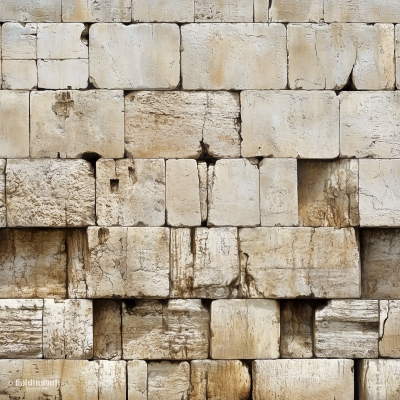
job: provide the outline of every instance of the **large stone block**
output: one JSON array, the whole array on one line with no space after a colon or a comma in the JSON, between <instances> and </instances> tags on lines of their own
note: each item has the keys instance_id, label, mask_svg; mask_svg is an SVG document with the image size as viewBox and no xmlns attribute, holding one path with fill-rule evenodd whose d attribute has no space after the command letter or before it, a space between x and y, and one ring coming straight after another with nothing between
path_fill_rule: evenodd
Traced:
<instances>
[{"instance_id":1,"label":"large stone block","mask_svg":"<svg viewBox=\"0 0 400 400\"><path fill-rule=\"evenodd\" d=\"M323 20L324 16L324 0L275 0L269 3L264 0L254 0L255 6L255 21L267 21L265 13L267 6L269 6L269 17L268 21L277 22L318 22Z\"/></svg>"},{"instance_id":2,"label":"large stone block","mask_svg":"<svg viewBox=\"0 0 400 400\"><path fill-rule=\"evenodd\" d=\"M381 357L400 358L400 300L380 300L379 303L380 310L379 311L379 356Z\"/></svg>"},{"instance_id":3,"label":"large stone block","mask_svg":"<svg viewBox=\"0 0 400 400\"><path fill-rule=\"evenodd\" d=\"M37 23L6 22L2 27L2 60L36 60L37 56ZM1 18L1 9L2 5L0 5L0 20Z\"/></svg>"},{"instance_id":4,"label":"large stone block","mask_svg":"<svg viewBox=\"0 0 400 400\"><path fill-rule=\"evenodd\" d=\"M336 158L339 154L339 100L334 92L326 91L322 92L310 91L305 92L293 91L243 91L241 95L242 123L241 135L243 139L241 151L243 157L256 157L254 156L297 158Z\"/></svg>"},{"instance_id":5,"label":"large stone block","mask_svg":"<svg viewBox=\"0 0 400 400\"><path fill-rule=\"evenodd\" d=\"M122 346L124 359L160 359L177 360L204 359L208 357L209 343L209 324L210 318L209 313L200 300L179 300L162 301L158 300L150 301L139 300L133 303L124 301L122 308Z\"/></svg>"},{"instance_id":6,"label":"large stone block","mask_svg":"<svg viewBox=\"0 0 400 400\"><path fill-rule=\"evenodd\" d=\"M179 26L174 24L134 24L125 26L124 24L100 24L93 24L90 29L89 57L90 67L90 80L96 88L119 89L173 89L178 86L180 79L180 33Z\"/></svg>"},{"instance_id":7,"label":"large stone block","mask_svg":"<svg viewBox=\"0 0 400 400\"><path fill-rule=\"evenodd\" d=\"M124 100L122 91L114 91L96 90L86 91L71 90L67 91L40 91L31 93L31 136L30 143L31 157L36 158L81 158L84 153L97 153L102 157L119 158L124 156Z\"/></svg>"},{"instance_id":8,"label":"large stone block","mask_svg":"<svg viewBox=\"0 0 400 400\"><path fill-rule=\"evenodd\" d=\"M286 27L281 24L189 24L181 27L182 41L182 81L183 89L193 89L212 90L223 89L232 90L255 89L285 89L287 81Z\"/></svg>"},{"instance_id":9,"label":"large stone block","mask_svg":"<svg viewBox=\"0 0 400 400\"><path fill-rule=\"evenodd\" d=\"M8 160L6 170L6 193L7 215L7 225L13 227L67 227L95 225L95 181L90 163L84 160Z\"/></svg>"},{"instance_id":10,"label":"large stone block","mask_svg":"<svg viewBox=\"0 0 400 400\"><path fill-rule=\"evenodd\" d=\"M146 362L142 360L133 360L127 362L128 391L128 400L148 400L147 391L147 372L148 368Z\"/></svg>"},{"instance_id":11,"label":"large stone block","mask_svg":"<svg viewBox=\"0 0 400 400\"><path fill-rule=\"evenodd\" d=\"M61 22L61 0L3 0L0 4L0 22L8 21L29 22Z\"/></svg>"},{"instance_id":12,"label":"large stone block","mask_svg":"<svg viewBox=\"0 0 400 400\"><path fill-rule=\"evenodd\" d=\"M184 0L180 1L178 7L176 1L177 0L136 0L132 2L132 21L139 22L178 22L182 23L194 21L194 0Z\"/></svg>"},{"instance_id":13,"label":"large stone block","mask_svg":"<svg viewBox=\"0 0 400 400\"><path fill-rule=\"evenodd\" d=\"M0 227L5 227L6 225L6 211L5 182L5 178L6 160L4 159L0 159Z\"/></svg>"},{"instance_id":14,"label":"large stone block","mask_svg":"<svg viewBox=\"0 0 400 400\"><path fill-rule=\"evenodd\" d=\"M279 228L256 228L239 230L239 243L241 270L241 292L242 296L253 298L293 298L297 297L336 298L345 298L360 297L360 261L357 238L353 228L336 229L332 228Z\"/></svg>"},{"instance_id":15,"label":"large stone block","mask_svg":"<svg viewBox=\"0 0 400 400\"><path fill-rule=\"evenodd\" d=\"M253 22L253 1L243 0L195 0L194 14L195 22L230 22L234 23L247 22Z\"/></svg>"},{"instance_id":16,"label":"large stone block","mask_svg":"<svg viewBox=\"0 0 400 400\"><path fill-rule=\"evenodd\" d=\"M2 85L3 89L12 90L33 90L37 88L38 80L37 73L38 75L36 61L32 60L2 60Z\"/></svg>"}]
</instances>

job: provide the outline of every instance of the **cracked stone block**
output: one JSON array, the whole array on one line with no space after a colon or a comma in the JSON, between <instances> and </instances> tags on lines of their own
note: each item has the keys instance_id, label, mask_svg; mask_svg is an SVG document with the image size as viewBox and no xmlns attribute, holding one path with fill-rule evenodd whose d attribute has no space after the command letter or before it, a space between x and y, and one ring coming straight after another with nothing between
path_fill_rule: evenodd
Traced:
<instances>
[{"instance_id":1,"label":"cracked stone block","mask_svg":"<svg viewBox=\"0 0 400 400\"><path fill-rule=\"evenodd\" d=\"M208 171L208 226L254 226L260 224L260 187L258 166L245 159L239 159L225 160L218 160L214 165L210 165Z\"/></svg>"},{"instance_id":2,"label":"cracked stone block","mask_svg":"<svg viewBox=\"0 0 400 400\"><path fill-rule=\"evenodd\" d=\"M122 302L122 346L124 359L186 360L193 359L204 359L208 357L209 345L209 327L210 317L209 312L199 299L186 300L179 299L175 300L138 300L134 302Z\"/></svg>"},{"instance_id":3,"label":"cracked stone block","mask_svg":"<svg viewBox=\"0 0 400 400\"><path fill-rule=\"evenodd\" d=\"M243 139L241 146L242 157L259 157L257 156L284 158L336 158L339 154L339 100L334 91L309 91L305 92L299 91L245 91L241 93L242 127L241 135Z\"/></svg>"},{"instance_id":4,"label":"cracked stone block","mask_svg":"<svg viewBox=\"0 0 400 400\"><path fill-rule=\"evenodd\" d=\"M280 314L279 303L275 300L260 300L235 299L233 300L216 300L211 303L211 357L214 359L239 359L272 358L279 358L280 328Z\"/></svg>"},{"instance_id":5,"label":"cracked stone block","mask_svg":"<svg viewBox=\"0 0 400 400\"><path fill-rule=\"evenodd\" d=\"M36 60L37 56L37 23L5 22L2 27L2 60ZM0 19L3 14L1 11L4 1L0 6Z\"/></svg>"},{"instance_id":6,"label":"cracked stone block","mask_svg":"<svg viewBox=\"0 0 400 400\"><path fill-rule=\"evenodd\" d=\"M265 158L259 163L260 177L260 198L261 226L298 226L298 215L297 160L293 159L271 159Z\"/></svg>"},{"instance_id":7,"label":"cracked stone block","mask_svg":"<svg viewBox=\"0 0 400 400\"><path fill-rule=\"evenodd\" d=\"M305 398L324 400L336 399L337 400L345 400L352 399L354 395L354 361L341 359L335 360L319 360L315 359L311 360L292 359L290 360L259 360L253 361L252 373L253 383L253 400L272 400L279 399L286 400L290 399L295 400L299 400Z\"/></svg>"},{"instance_id":8,"label":"cracked stone block","mask_svg":"<svg viewBox=\"0 0 400 400\"><path fill-rule=\"evenodd\" d=\"M36 61L32 60L2 60L2 88L10 90L33 90L37 88L38 81L37 72L37 68Z\"/></svg>"},{"instance_id":9,"label":"cracked stone block","mask_svg":"<svg viewBox=\"0 0 400 400\"><path fill-rule=\"evenodd\" d=\"M128 400L148 400L147 391L147 376L148 370L147 363L142 360L133 360L127 362L127 380L128 386L127 390L128 394Z\"/></svg>"},{"instance_id":10,"label":"cracked stone block","mask_svg":"<svg viewBox=\"0 0 400 400\"><path fill-rule=\"evenodd\" d=\"M165 361L160 362L150 362L148 365L148 400L157 400L161 399L176 400L188 400L190 392L190 366L188 362L173 363Z\"/></svg>"},{"instance_id":11,"label":"cracked stone block","mask_svg":"<svg viewBox=\"0 0 400 400\"><path fill-rule=\"evenodd\" d=\"M86 267L86 274L87 296L91 298L112 297L169 297L169 229L164 227L156 228L128 228L112 227L108 228L92 227L87 230L88 242L88 259Z\"/></svg>"},{"instance_id":12,"label":"cracked stone block","mask_svg":"<svg viewBox=\"0 0 400 400\"><path fill-rule=\"evenodd\" d=\"M163 159L124 159L120 160L106 159L99 159L96 164L96 212L98 225L107 226L163 226L165 222L165 163Z\"/></svg>"},{"instance_id":13,"label":"cracked stone block","mask_svg":"<svg viewBox=\"0 0 400 400\"><path fill-rule=\"evenodd\" d=\"M61 0L2 0L0 6L0 22L8 21L31 22L61 22Z\"/></svg>"},{"instance_id":14,"label":"cracked stone block","mask_svg":"<svg viewBox=\"0 0 400 400\"><path fill-rule=\"evenodd\" d=\"M357 237L353 228L336 229L332 228L248 228L239 230L239 242L241 273L241 296L249 298L288 298L305 297L328 298L355 298L360 297L360 260Z\"/></svg>"},{"instance_id":15,"label":"cracked stone block","mask_svg":"<svg viewBox=\"0 0 400 400\"><path fill-rule=\"evenodd\" d=\"M170 274L171 288L170 297L185 298L228 298L237 297L239 288L240 274L238 252L237 229L232 227L221 228L171 229L171 269Z\"/></svg>"},{"instance_id":16,"label":"cracked stone block","mask_svg":"<svg viewBox=\"0 0 400 400\"><path fill-rule=\"evenodd\" d=\"M361 24L290 24L288 28L289 78L289 88L294 89L304 89L308 90L321 89L341 90L349 81L357 90L393 90L395 85L394 40L394 24L377 24L373 25Z\"/></svg>"},{"instance_id":17,"label":"cracked stone block","mask_svg":"<svg viewBox=\"0 0 400 400\"><path fill-rule=\"evenodd\" d=\"M194 14L195 22L229 22L233 23L248 22L253 22L253 1L243 0L195 0Z\"/></svg>"},{"instance_id":18,"label":"cracked stone block","mask_svg":"<svg viewBox=\"0 0 400 400\"><path fill-rule=\"evenodd\" d=\"M89 81L97 88L116 89L175 89L180 81L180 30L177 24L150 24L146 23L126 25L117 23L107 24L98 23L91 26L90 31L89 53L90 73Z\"/></svg>"},{"instance_id":19,"label":"cracked stone block","mask_svg":"<svg viewBox=\"0 0 400 400\"><path fill-rule=\"evenodd\" d=\"M255 24L251 23L239 24L201 24L189 24L181 27L182 41L182 82L184 90L216 90L221 89L232 90L255 89L285 89L287 81L286 27L281 24Z\"/></svg>"},{"instance_id":20,"label":"cracked stone block","mask_svg":"<svg viewBox=\"0 0 400 400\"><path fill-rule=\"evenodd\" d=\"M194 0L181 0L177 6L176 0L136 0L132 2L132 21L139 22L175 22L182 23L194 21Z\"/></svg>"},{"instance_id":21,"label":"cracked stone block","mask_svg":"<svg viewBox=\"0 0 400 400\"><path fill-rule=\"evenodd\" d=\"M359 159L359 201L360 223L360 227L396 227L400 226L400 159L381 159L377 160L371 159Z\"/></svg>"},{"instance_id":22,"label":"cracked stone block","mask_svg":"<svg viewBox=\"0 0 400 400\"><path fill-rule=\"evenodd\" d=\"M6 169L6 189L7 223L8 227L74 227L95 225L95 180L93 174L93 169L89 162L82 160L22 160L8 159Z\"/></svg>"},{"instance_id":23,"label":"cracked stone block","mask_svg":"<svg viewBox=\"0 0 400 400\"><path fill-rule=\"evenodd\" d=\"M379 300L379 357L400 358L400 300Z\"/></svg>"},{"instance_id":24,"label":"cracked stone block","mask_svg":"<svg viewBox=\"0 0 400 400\"><path fill-rule=\"evenodd\" d=\"M311 301L295 300L281 300L280 305L280 354L281 358L313 358L313 304Z\"/></svg>"},{"instance_id":25,"label":"cracked stone block","mask_svg":"<svg viewBox=\"0 0 400 400\"><path fill-rule=\"evenodd\" d=\"M233 399L242 400L246 400L250 398L251 390L251 379L248 366L241 361L237 360L197 360L191 362L191 400L202 400L211 399L228 400Z\"/></svg>"},{"instance_id":26,"label":"cracked stone block","mask_svg":"<svg viewBox=\"0 0 400 400\"><path fill-rule=\"evenodd\" d=\"M325 304L323 304L316 308L315 312L314 351L316 357L323 358L371 358L378 357L379 319L379 304L378 300L330 300Z\"/></svg>"},{"instance_id":27,"label":"cracked stone block","mask_svg":"<svg viewBox=\"0 0 400 400\"><path fill-rule=\"evenodd\" d=\"M86 231L85 229L69 229L66 231L67 251L67 284L68 298L87 298L86 272L85 265L88 259L88 247Z\"/></svg>"},{"instance_id":28,"label":"cracked stone block","mask_svg":"<svg viewBox=\"0 0 400 400\"><path fill-rule=\"evenodd\" d=\"M10 91L0 90L0 157L5 158L18 158L29 157L29 92Z\"/></svg>"},{"instance_id":29,"label":"cracked stone block","mask_svg":"<svg viewBox=\"0 0 400 400\"><path fill-rule=\"evenodd\" d=\"M81 300L69 299L63 300L45 299L43 313L43 350L44 358L55 359L59 358L64 359L89 359L93 357L93 309L92 300L80 299Z\"/></svg>"},{"instance_id":30,"label":"cracked stone block","mask_svg":"<svg viewBox=\"0 0 400 400\"><path fill-rule=\"evenodd\" d=\"M359 212L358 197L359 193L358 182L358 160L343 159L336 161L313 161L300 160L298 163L298 197L299 225L316 227L323 226L331 226L340 228L359 225Z\"/></svg>"},{"instance_id":31,"label":"cracked stone block","mask_svg":"<svg viewBox=\"0 0 400 400\"><path fill-rule=\"evenodd\" d=\"M43 324L43 300L35 299L0 299L0 358L43 358L42 347L43 342L42 338Z\"/></svg>"},{"instance_id":32,"label":"cracked stone block","mask_svg":"<svg viewBox=\"0 0 400 400\"><path fill-rule=\"evenodd\" d=\"M208 213L208 192L207 194L208 186L208 167L206 162L198 162L197 166L198 168L199 183L200 199L201 219L202 223L207 221ZM0 169L1 171L1 166ZM1 222L0 225L1 227Z\"/></svg>"},{"instance_id":33,"label":"cracked stone block","mask_svg":"<svg viewBox=\"0 0 400 400\"><path fill-rule=\"evenodd\" d=\"M261 4L255 8L255 21L260 22L318 22L323 20L324 16L324 0L273 0L269 1L269 19L265 19L268 14L264 11L268 5L268 1L264 0L254 0L256 4Z\"/></svg>"},{"instance_id":34,"label":"cracked stone block","mask_svg":"<svg viewBox=\"0 0 400 400\"><path fill-rule=\"evenodd\" d=\"M6 225L6 204L5 189L5 178L6 160L4 159L0 159L0 227L5 227Z\"/></svg>"}]
</instances>

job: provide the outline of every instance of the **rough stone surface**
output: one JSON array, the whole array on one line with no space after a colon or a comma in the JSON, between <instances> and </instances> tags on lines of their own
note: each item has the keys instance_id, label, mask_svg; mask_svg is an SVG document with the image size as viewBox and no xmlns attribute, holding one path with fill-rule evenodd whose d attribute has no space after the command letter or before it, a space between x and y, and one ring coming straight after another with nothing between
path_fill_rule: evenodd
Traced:
<instances>
[{"instance_id":1,"label":"rough stone surface","mask_svg":"<svg viewBox=\"0 0 400 400\"><path fill-rule=\"evenodd\" d=\"M127 369L125 361L109 361L101 360L99 361L95 361L98 366L98 380L99 384L98 395L98 400L106 400L110 399L121 400L126 400L126 390L127 382L126 371Z\"/></svg>"},{"instance_id":2,"label":"rough stone surface","mask_svg":"<svg viewBox=\"0 0 400 400\"><path fill-rule=\"evenodd\" d=\"M271 157L304 158L336 158L339 154L339 100L334 92L326 91L322 92L312 91L303 92L285 91L243 91L241 95L242 125L241 135L243 139L241 153L243 157L254 157L258 156Z\"/></svg>"},{"instance_id":3,"label":"rough stone surface","mask_svg":"<svg viewBox=\"0 0 400 400\"><path fill-rule=\"evenodd\" d=\"M398 358L400 357L400 300L380 300L379 303L380 310L379 311L379 356L383 357Z\"/></svg>"},{"instance_id":4,"label":"rough stone surface","mask_svg":"<svg viewBox=\"0 0 400 400\"><path fill-rule=\"evenodd\" d=\"M253 22L253 1L243 0L195 0L194 14L195 22L231 22L235 23L246 22Z\"/></svg>"},{"instance_id":5,"label":"rough stone surface","mask_svg":"<svg viewBox=\"0 0 400 400\"><path fill-rule=\"evenodd\" d=\"M269 21L276 22L318 22L323 20L324 4L324 0L280 0L274 0L269 3ZM266 21L262 12L260 16L260 10L255 11L255 21ZM263 0L254 0L255 4L260 3L266 3L265 8L268 3ZM261 11L264 9L261 5Z\"/></svg>"},{"instance_id":6,"label":"rough stone surface","mask_svg":"<svg viewBox=\"0 0 400 400\"><path fill-rule=\"evenodd\" d=\"M67 284L68 298L86 298L87 296L86 274L85 265L88 259L88 247L86 230L82 229L70 229L66 231L67 243Z\"/></svg>"},{"instance_id":7,"label":"rough stone surface","mask_svg":"<svg viewBox=\"0 0 400 400\"><path fill-rule=\"evenodd\" d=\"M33 22L61 22L61 0L3 0L0 5L0 22L6 21Z\"/></svg>"},{"instance_id":8,"label":"rough stone surface","mask_svg":"<svg viewBox=\"0 0 400 400\"><path fill-rule=\"evenodd\" d=\"M5 182L5 178L6 160L4 159L0 159L0 228L6 226L6 211Z\"/></svg>"},{"instance_id":9,"label":"rough stone surface","mask_svg":"<svg viewBox=\"0 0 400 400\"><path fill-rule=\"evenodd\" d=\"M397 25L395 25L395 49L396 77L396 88L399 89L400 87L400 27Z\"/></svg>"},{"instance_id":10,"label":"rough stone surface","mask_svg":"<svg viewBox=\"0 0 400 400\"><path fill-rule=\"evenodd\" d=\"M206 162L198 162L197 166L198 168L199 185L200 197L201 219L202 223L203 222L207 221L208 213L208 167ZM1 171L1 166L0 169Z\"/></svg>"},{"instance_id":11,"label":"rough stone surface","mask_svg":"<svg viewBox=\"0 0 400 400\"><path fill-rule=\"evenodd\" d=\"M37 23L30 23L6 22L2 27L2 60L35 60L37 57ZM2 5L0 5L0 16L2 15L1 10Z\"/></svg>"},{"instance_id":12,"label":"rough stone surface","mask_svg":"<svg viewBox=\"0 0 400 400\"><path fill-rule=\"evenodd\" d=\"M32 60L2 60L2 85L3 89L12 90L32 90L37 88L38 81L36 61Z\"/></svg>"},{"instance_id":13,"label":"rough stone surface","mask_svg":"<svg viewBox=\"0 0 400 400\"><path fill-rule=\"evenodd\" d=\"M139 22L178 22L182 23L194 21L194 0L183 0L179 2L179 6L177 6L176 0L136 0L132 2L132 21Z\"/></svg>"},{"instance_id":14,"label":"rough stone surface","mask_svg":"<svg viewBox=\"0 0 400 400\"><path fill-rule=\"evenodd\" d=\"M146 362L142 360L134 360L132 361L128 361L127 365L128 383L128 400L148 400L147 391L147 371L148 367Z\"/></svg>"}]
</instances>

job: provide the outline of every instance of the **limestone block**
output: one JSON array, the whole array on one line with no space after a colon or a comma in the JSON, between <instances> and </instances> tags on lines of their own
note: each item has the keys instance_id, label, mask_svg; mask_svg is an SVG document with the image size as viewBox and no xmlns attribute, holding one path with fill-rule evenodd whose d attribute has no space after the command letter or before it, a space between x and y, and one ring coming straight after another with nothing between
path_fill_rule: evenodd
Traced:
<instances>
[{"instance_id":1,"label":"limestone block","mask_svg":"<svg viewBox=\"0 0 400 400\"><path fill-rule=\"evenodd\" d=\"M269 21L269 15L270 1L268 0L253 0L253 14L254 22L265 22Z\"/></svg>"},{"instance_id":2,"label":"limestone block","mask_svg":"<svg viewBox=\"0 0 400 400\"><path fill-rule=\"evenodd\" d=\"M253 1L243 0L195 0L195 5L194 9L195 13L195 22L232 22L236 23L245 22L253 22Z\"/></svg>"},{"instance_id":3,"label":"limestone block","mask_svg":"<svg viewBox=\"0 0 400 400\"><path fill-rule=\"evenodd\" d=\"M96 204L97 224L105 226L163 226L165 222L165 162L161 159L124 159L120 160L106 159L99 159L96 164Z\"/></svg>"},{"instance_id":4,"label":"limestone block","mask_svg":"<svg viewBox=\"0 0 400 400\"><path fill-rule=\"evenodd\" d=\"M341 359L337 360L319 360L315 359L311 360L292 359L290 360L259 360L253 361L253 400L272 400L276 399L289 400L299 400L307 398L313 399L326 400L334 399L339 400L345 400L352 399L354 395L354 361Z\"/></svg>"},{"instance_id":5,"label":"limestone block","mask_svg":"<svg viewBox=\"0 0 400 400\"><path fill-rule=\"evenodd\" d=\"M379 304L377 300L329 300L327 304L317 307L315 311L314 352L316 357L325 358L371 358L378 357Z\"/></svg>"},{"instance_id":6,"label":"limestone block","mask_svg":"<svg viewBox=\"0 0 400 400\"><path fill-rule=\"evenodd\" d=\"M95 183L92 166L86 160L8 160L6 170L6 193L7 215L7 225L11 227L67 227L95 225Z\"/></svg>"},{"instance_id":7,"label":"limestone block","mask_svg":"<svg viewBox=\"0 0 400 400\"><path fill-rule=\"evenodd\" d=\"M336 298L345 298L360 297L360 261L357 238L353 228L336 229L332 228L277 228L251 228L239 230L239 242L241 273L241 293L243 297L258 298L293 298L297 297Z\"/></svg>"},{"instance_id":8,"label":"limestone block","mask_svg":"<svg viewBox=\"0 0 400 400\"><path fill-rule=\"evenodd\" d=\"M395 67L396 73L396 88L399 89L400 87L400 29L398 25L395 25L395 55L396 69Z\"/></svg>"},{"instance_id":9,"label":"limestone block","mask_svg":"<svg viewBox=\"0 0 400 400\"><path fill-rule=\"evenodd\" d=\"M37 68L36 61L32 60L2 60L2 85L3 89L14 90L32 90L37 88L38 81L37 72Z\"/></svg>"},{"instance_id":10,"label":"limestone block","mask_svg":"<svg viewBox=\"0 0 400 400\"><path fill-rule=\"evenodd\" d=\"M276 22L318 22L323 20L324 16L324 0L289 0L291 1L283 0L274 0L268 4L270 4L269 13L269 21ZM260 16L258 9L255 13L255 21L267 21L262 13ZM264 0L253 0L257 3L269 3ZM259 6L261 10L264 8Z\"/></svg>"},{"instance_id":11,"label":"limestone block","mask_svg":"<svg viewBox=\"0 0 400 400\"><path fill-rule=\"evenodd\" d=\"M394 24L377 24L373 25L359 24L291 24L288 26L289 80L289 88L294 89L330 89L339 90L343 88L348 81L353 83L354 87L359 90L393 90L395 82L394 47Z\"/></svg>"},{"instance_id":12,"label":"limestone block","mask_svg":"<svg viewBox=\"0 0 400 400\"><path fill-rule=\"evenodd\" d=\"M400 358L400 300L379 300L379 356L381 357Z\"/></svg>"},{"instance_id":13,"label":"limestone block","mask_svg":"<svg viewBox=\"0 0 400 400\"><path fill-rule=\"evenodd\" d=\"M196 160L166 160L166 214L167 224L171 226L195 226L201 225L200 192L199 187L199 178Z\"/></svg>"},{"instance_id":14,"label":"limestone block","mask_svg":"<svg viewBox=\"0 0 400 400\"><path fill-rule=\"evenodd\" d=\"M297 179L297 161L294 159L271 159L265 158L259 163L260 177L260 198L261 226L298 226L298 202Z\"/></svg>"},{"instance_id":15,"label":"limestone block","mask_svg":"<svg viewBox=\"0 0 400 400\"><path fill-rule=\"evenodd\" d=\"M31 157L59 158L81 158L84 153L96 153L102 157L118 158L124 156L124 114L123 91L92 90L88 91L69 90L67 91L43 91L31 93L31 139L30 143Z\"/></svg>"},{"instance_id":16,"label":"limestone block","mask_svg":"<svg viewBox=\"0 0 400 400\"><path fill-rule=\"evenodd\" d=\"M43 313L43 352L45 358L78 359L89 359L93 357L93 306L91 300L82 299L78 300L72 299L63 300L45 299Z\"/></svg>"},{"instance_id":17,"label":"limestone block","mask_svg":"<svg viewBox=\"0 0 400 400\"><path fill-rule=\"evenodd\" d=\"M190 400L197 400L215 399L226 400L235 399L240 400L246 400L250 398L251 384L251 379L247 365L238 360L217 361L211 360L197 360L191 362L191 384L192 390Z\"/></svg>"},{"instance_id":18,"label":"limestone block","mask_svg":"<svg viewBox=\"0 0 400 400\"><path fill-rule=\"evenodd\" d=\"M243 139L241 151L243 157L253 157L257 156L295 158L336 158L339 154L339 100L334 92L326 91L321 92L313 91L302 92L298 91L245 91L241 93L242 125L241 135Z\"/></svg>"},{"instance_id":19,"label":"limestone block","mask_svg":"<svg viewBox=\"0 0 400 400\"><path fill-rule=\"evenodd\" d=\"M177 6L176 0L136 0L132 2L132 21L139 22L194 22L194 0L181 0Z\"/></svg>"},{"instance_id":20,"label":"limestone block","mask_svg":"<svg viewBox=\"0 0 400 400\"><path fill-rule=\"evenodd\" d=\"M98 365L98 383L99 387L98 392L98 400L107 400L111 399L120 400L126 400L126 388L127 384L126 367L126 361L114 361L98 360L100 361L95 361Z\"/></svg>"},{"instance_id":21,"label":"limestone block","mask_svg":"<svg viewBox=\"0 0 400 400\"><path fill-rule=\"evenodd\" d=\"M86 274L85 265L88 261L88 247L86 231L85 229L68 229L66 233L67 245L67 284L68 298L86 298L87 296Z\"/></svg>"},{"instance_id":22,"label":"limestone block","mask_svg":"<svg viewBox=\"0 0 400 400\"><path fill-rule=\"evenodd\" d=\"M124 24L101 24L93 24L90 29L89 57L90 69L90 81L96 88L119 89L173 89L178 86L180 79L180 33L179 26L175 24L134 24L125 26Z\"/></svg>"},{"instance_id":23,"label":"limestone block","mask_svg":"<svg viewBox=\"0 0 400 400\"><path fill-rule=\"evenodd\" d=\"M209 165L208 180L208 226L254 226L260 224L260 190L259 173L258 166L245 159L236 159L232 160L218 160L214 166Z\"/></svg>"},{"instance_id":24,"label":"limestone block","mask_svg":"<svg viewBox=\"0 0 400 400\"><path fill-rule=\"evenodd\" d=\"M147 391L147 363L142 360L133 360L127 362L128 386L128 400L148 400Z\"/></svg>"},{"instance_id":25,"label":"limestone block","mask_svg":"<svg viewBox=\"0 0 400 400\"><path fill-rule=\"evenodd\" d=\"M122 228L114 227L108 228L92 227L87 230L89 258L86 273L87 296L92 298L111 297L168 297L169 293L169 229L164 227L156 228Z\"/></svg>"},{"instance_id":26,"label":"limestone block","mask_svg":"<svg viewBox=\"0 0 400 400\"><path fill-rule=\"evenodd\" d=\"M61 22L61 0L2 0L0 7L0 22L6 21L31 22Z\"/></svg>"},{"instance_id":27,"label":"limestone block","mask_svg":"<svg viewBox=\"0 0 400 400\"><path fill-rule=\"evenodd\" d=\"M238 293L240 274L238 254L237 229L230 227L224 228L197 228L193 230L185 228L171 230L171 270L170 274L171 286L171 297L184 298L228 298L237 297Z\"/></svg>"},{"instance_id":28,"label":"limestone block","mask_svg":"<svg viewBox=\"0 0 400 400\"><path fill-rule=\"evenodd\" d=\"M281 24L220 24L189 24L181 27L182 39L182 79L183 89L217 90L221 89L232 90L255 89L285 89L287 81L286 27Z\"/></svg>"},{"instance_id":29,"label":"limestone block","mask_svg":"<svg viewBox=\"0 0 400 400\"><path fill-rule=\"evenodd\" d=\"M299 181L298 185L299 223L300 226L332 226L339 228L359 225L358 184L358 160L343 159L333 162L329 161L310 161L302 160L298 162L298 177Z\"/></svg>"},{"instance_id":30,"label":"limestone block","mask_svg":"<svg viewBox=\"0 0 400 400\"><path fill-rule=\"evenodd\" d=\"M5 91L1 90L0 93L0 157L7 158L18 158L29 157L29 92Z\"/></svg>"},{"instance_id":31,"label":"limestone block","mask_svg":"<svg viewBox=\"0 0 400 400\"><path fill-rule=\"evenodd\" d=\"M198 168L199 183L200 199L201 217L201 221L203 222L207 221L208 211L208 192L207 194L208 186L208 167L206 162L198 162L197 166ZM1 166L0 169L1 171Z\"/></svg>"},{"instance_id":32,"label":"limestone block","mask_svg":"<svg viewBox=\"0 0 400 400\"><path fill-rule=\"evenodd\" d=\"M35 23L7 22L2 27L2 56L3 60L35 60L37 57L37 24ZM4 1L0 6L0 20L2 15L5 15L1 12L1 8L4 7Z\"/></svg>"},{"instance_id":33,"label":"limestone block","mask_svg":"<svg viewBox=\"0 0 400 400\"><path fill-rule=\"evenodd\" d=\"M121 308L120 303L115 300L107 299L100 299L93 302L93 348L94 358L116 360L121 359L122 352L121 345Z\"/></svg>"},{"instance_id":34,"label":"limestone block","mask_svg":"<svg viewBox=\"0 0 400 400\"><path fill-rule=\"evenodd\" d=\"M6 160L4 159L0 159L0 227L5 227L6 225L6 206L5 187L5 178Z\"/></svg>"},{"instance_id":35,"label":"limestone block","mask_svg":"<svg viewBox=\"0 0 400 400\"><path fill-rule=\"evenodd\" d=\"M43 300L35 299L21 299L19 300L13 299L1 300L0 301L0 358L42 358L42 338L43 324L42 320L43 310Z\"/></svg>"},{"instance_id":36,"label":"limestone block","mask_svg":"<svg viewBox=\"0 0 400 400\"><path fill-rule=\"evenodd\" d=\"M148 365L148 400L157 400L161 399L176 400L188 400L190 391L190 366L188 362L174 363L164 361L159 363L151 362Z\"/></svg>"},{"instance_id":37,"label":"limestone block","mask_svg":"<svg viewBox=\"0 0 400 400\"><path fill-rule=\"evenodd\" d=\"M279 303L275 300L255 300L237 299L235 300L217 300L212 302L211 307L211 357L215 359L234 359L279 358L280 328L280 314Z\"/></svg>"},{"instance_id":38,"label":"limestone block","mask_svg":"<svg viewBox=\"0 0 400 400\"><path fill-rule=\"evenodd\" d=\"M123 302L122 309L122 346L124 359L157 359L178 360L203 359L208 357L209 341L209 323L210 319L209 312L199 299L185 300L179 299L166 301L154 300L139 300L134 303L128 302Z\"/></svg>"},{"instance_id":39,"label":"limestone block","mask_svg":"<svg viewBox=\"0 0 400 400\"><path fill-rule=\"evenodd\" d=\"M361 159L359 162L359 199L360 221L360 226L370 227L375 226L388 226L393 227L400 226L400 159L382 159L378 160L368 159Z\"/></svg>"}]
</instances>

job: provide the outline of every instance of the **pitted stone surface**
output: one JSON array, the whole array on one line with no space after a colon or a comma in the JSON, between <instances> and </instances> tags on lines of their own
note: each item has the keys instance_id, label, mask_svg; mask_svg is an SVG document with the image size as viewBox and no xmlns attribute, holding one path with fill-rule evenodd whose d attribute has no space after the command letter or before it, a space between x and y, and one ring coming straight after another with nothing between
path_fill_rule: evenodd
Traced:
<instances>
[{"instance_id":1,"label":"pitted stone surface","mask_svg":"<svg viewBox=\"0 0 400 400\"><path fill-rule=\"evenodd\" d=\"M243 0L195 0L194 14L195 22L229 22L233 23L248 22L253 22L253 1Z\"/></svg>"}]
</instances>

